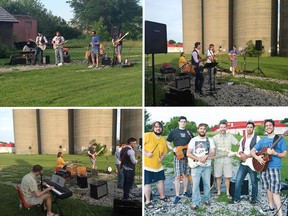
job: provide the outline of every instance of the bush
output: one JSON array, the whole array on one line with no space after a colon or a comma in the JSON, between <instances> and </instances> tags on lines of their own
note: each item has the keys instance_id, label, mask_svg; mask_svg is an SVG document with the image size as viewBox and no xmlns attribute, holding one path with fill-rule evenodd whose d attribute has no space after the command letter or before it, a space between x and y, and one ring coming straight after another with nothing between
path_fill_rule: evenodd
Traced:
<instances>
[{"instance_id":1,"label":"bush","mask_svg":"<svg viewBox=\"0 0 288 216\"><path fill-rule=\"evenodd\" d=\"M261 50L263 51L258 51L256 50L256 46L253 42L252 40L249 41L245 44L247 45L246 50L246 55L249 57L256 57L260 56L264 53L264 49Z\"/></svg>"},{"instance_id":2,"label":"bush","mask_svg":"<svg viewBox=\"0 0 288 216\"><path fill-rule=\"evenodd\" d=\"M96 152L97 156L99 156L103 155L107 152L106 145L103 145L99 143L97 143L96 139L92 139L89 143L90 147L91 146L94 144L98 145L96 147ZM97 153L103 148L105 149L103 150L98 154Z\"/></svg>"},{"instance_id":3,"label":"bush","mask_svg":"<svg viewBox=\"0 0 288 216\"><path fill-rule=\"evenodd\" d=\"M9 57L11 52L9 48L6 44L0 44L0 58L8 58Z\"/></svg>"}]
</instances>

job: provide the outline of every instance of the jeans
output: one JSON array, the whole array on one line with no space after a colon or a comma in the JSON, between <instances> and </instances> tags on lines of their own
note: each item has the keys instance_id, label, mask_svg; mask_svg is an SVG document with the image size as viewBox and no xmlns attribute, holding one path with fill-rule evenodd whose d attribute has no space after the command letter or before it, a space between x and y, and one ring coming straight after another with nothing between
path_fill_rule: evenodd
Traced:
<instances>
[{"instance_id":1,"label":"jeans","mask_svg":"<svg viewBox=\"0 0 288 216\"><path fill-rule=\"evenodd\" d=\"M123 199L127 199L129 198L129 194L131 189L132 188L134 183L135 171L131 170L127 170L123 169L124 176L123 193Z\"/></svg>"},{"instance_id":2,"label":"jeans","mask_svg":"<svg viewBox=\"0 0 288 216\"><path fill-rule=\"evenodd\" d=\"M34 61L33 61L35 65L38 60L38 56L40 52L40 63L44 62L43 61L43 50L41 48L37 47L34 54Z\"/></svg>"},{"instance_id":3,"label":"jeans","mask_svg":"<svg viewBox=\"0 0 288 216\"><path fill-rule=\"evenodd\" d=\"M257 172L253 171L249 166L245 166L241 164L240 165L240 166L237 173L235 185L235 189L234 200L240 200L241 192L241 185L244 179L247 174L248 173L249 173L251 181L252 187L252 199L255 199L258 195L258 187Z\"/></svg>"},{"instance_id":4,"label":"jeans","mask_svg":"<svg viewBox=\"0 0 288 216\"><path fill-rule=\"evenodd\" d=\"M55 51L55 64L62 63L64 63L63 56L63 48L56 48Z\"/></svg>"},{"instance_id":5,"label":"jeans","mask_svg":"<svg viewBox=\"0 0 288 216\"><path fill-rule=\"evenodd\" d=\"M200 178L202 178L204 191L203 201L207 202L210 198L210 186L211 170L211 166L205 167L207 166L198 166L198 167L191 169L192 179L192 200L193 204L198 205L199 207L201 199L200 190Z\"/></svg>"},{"instance_id":6,"label":"jeans","mask_svg":"<svg viewBox=\"0 0 288 216\"><path fill-rule=\"evenodd\" d=\"M202 91L202 87L204 82L204 78L203 71L202 67L196 67L195 70L196 77L195 80L195 91L203 92Z\"/></svg>"},{"instance_id":7,"label":"jeans","mask_svg":"<svg viewBox=\"0 0 288 216\"><path fill-rule=\"evenodd\" d=\"M123 172L124 171L120 169L120 164L116 164L117 174L117 187L119 187L119 186L123 187L124 179Z\"/></svg>"}]
</instances>

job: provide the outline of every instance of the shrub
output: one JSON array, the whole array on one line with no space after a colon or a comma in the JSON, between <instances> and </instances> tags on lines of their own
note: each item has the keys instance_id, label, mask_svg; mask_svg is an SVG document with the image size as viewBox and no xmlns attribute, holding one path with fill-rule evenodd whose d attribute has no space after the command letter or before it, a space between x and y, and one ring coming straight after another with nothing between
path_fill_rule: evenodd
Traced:
<instances>
[{"instance_id":1,"label":"shrub","mask_svg":"<svg viewBox=\"0 0 288 216\"><path fill-rule=\"evenodd\" d=\"M11 52L9 48L6 44L0 44L0 58L8 58L9 57Z\"/></svg>"}]
</instances>

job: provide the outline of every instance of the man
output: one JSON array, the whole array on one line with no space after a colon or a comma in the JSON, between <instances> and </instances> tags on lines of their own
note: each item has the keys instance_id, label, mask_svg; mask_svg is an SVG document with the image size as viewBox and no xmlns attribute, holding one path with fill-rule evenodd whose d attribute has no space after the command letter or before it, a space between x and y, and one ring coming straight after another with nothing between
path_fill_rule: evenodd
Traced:
<instances>
[{"instance_id":1,"label":"man","mask_svg":"<svg viewBox=\"0 0 288 216\"><path fill-rule=\"evenodd\" d=\"M232 203L238 203L240 202L241 190L241 185L247 174L249 173L250 178L252 186L252 196L250 203L252 204L256 204L256 200L258 195L258 185L257 172L252 169L248 166L248 164L253 166L252 163L252 157L250 153L251 150L260 139L260 137L254 134L254 130L255 126L253 121L249 120L246 124L246 136L241 139L239 148L238 153L241 157L241 162L236 177L235 187L235 191Z\"/></svg>"},{"instance_id":2,"label":"man","mask_svg":"<svg viewBox=\"0 0 288 216\"><path fill-rule=\"evenodd\" d=\"M274 131L275 123L272 119L268 119L264 121L265 130L267 133L267 137L262 138L254 147L251 151L251 155L262 165L266 163L263 159L263 155L256 156L256 151L261 151L265 147L267 147L267 154L272 156L272 160L270 161L266 170L261 173L261 177L263 184L264 188L266 189L269 206L269 209L265 210L271 212L275 210L274 207L274 202L277 208L276 211L278 211L278 216L282 216L282 207L280 194L281 184L281 178L280 173L282 166L282 158L286 158L286 142L284 138L281 139L274 148L271 148L272 145L278 138Z\"/></svg>"},{"instance_id":3,"label":"man","mask_svg":"<svg viewBox=\"0 0 288 216\"><path fill-rule=\"evenodd\" d=\"M135 171L135 167L138 160L135 159L135 152L133 149L137 144L137 140L134 138L132 137L127 140L127 146L121 150L120 154L121 162L121 166L123 169L124 178L123 189L123 199L129 199L129 195L130 191L132 188L134 183Z\"/></svg>"},{"instance_id":4,"label":"man","mask_svg":"<svg viewBox=\"0 0 288 216\"><path fill-rule=\"evenodd\" d=\"M228 54L230 60L232 72L232 76L235 76L235 69L237 66L237 57L238 53L236 49L236 45L233 45L233 48Z\"/></svg>"},{"instance_id":5,"label":"man","mask_svg":"<svg viewBox=\"0 0 288 216\"><path fill-rule=\"evenodd\" d=\"M215 156L215 145L212 139L206 136L206 124L202 123L198 127L198 136L192 138L188 146L187 156L194 160L202 163L202 164L191 169L192 179L192 200L193 204L192 208L195 209L199 208L201 200L200 190L199 186L201 177L202 178L204 191L203 201L205 205L210 206L209 198L210 200L210 190L211 168L211 160L208 158Z\"/></svg>"},{"instance_id":6,"label":"man","mask_svg":"<svg viewBox=\"0 0 288 216\"><path fill-rule=\"evenodd\" d=\"M91 47L91 51L92 65L88 66L90 68L96 68L94 67L98 68L99 66L98 67L99 61L99 56L100 42L100 38L96 33L95 31L92 31L91 39L90 43Z\"/></svg>"},{"instance_id":7,"label":"man","mask_svg":"<svg viewBox=\"0 0 288 216\"><path fill-rule=\"evenodd\" d=\"M228 157L225 157L221 158L215 159L214 164L214 176L216 177L217 189L217 196L221 196L221 186L222 176L223 174L225 178L226 194L228 199L232 201L232 198L229 192L230 186L230 179L232 176L233 165L232 164L232 158ZM227 121L225 120L221 120L219 125L219 129L220 133L216 135L212 138L215 144L216 148L217 149L222 148L228 151L231 151L232 147L232 143L234 145L238 144L238 140L232 135L230 133L226 133L227 129ZM217 150L215 155L222 155L226 153Z\"/></svg>"},{"instance_id":8,"label":"man","mask_svg":"<svg viewBox=\"0 0 288 216\"><path fill-rule=\"evenodd\" d=\"M124 178L122 169L120 169L121 160L120 155L121 150L126 146L125 142L124 144L120 144L120 145L116 147L115 156L115 160L117 172L117 188L119 189L123 189L123 186Z\"/></svg>"},{"instance_id":9,"label":"man","mask_svg":"<svg viewBox=\"0 0 288 216\"><path fill-rule=\"evenodd\" d=\"M186 149L187 150L188 145L190 141L194 136L193 135L190 131L186 130L186 125L187 121L186 117L182 116L181 116L178 121L178 128L175 129L170 132L167 138L167 147L175 153L183 146L187 146ZM187 192L188 182L188 178L190 174L190 169L188 166L188 161L186 155L185 156L185 157L181 159L177 159L177 158L174 153L174 164L175 186L175 190L176 196L173 204L177 204L180 200L180 178L182 174L184 174L183 185L183 196L191 199L191 195ZM174 149L171 145L172 141L174 145Z\"/></svg>"},{"instance_id":10,"label":"man","mask_svg":"<svg viewBox=\"0 0 288 216\"><path fill-rule=\"evenodd\" d=\"M120 40L122 36L123 36L121 32L116 36L116 37L112 39L112 43L114 47L115 54L117 57L118 64L121 64L122 60L122 52L123 44L123 40Z\"/></svg>"},{"instance_id":11,"label":"man","mask_svg":"<svg viewBox=\"0 0 288 216\"><path fill-rule=\"evenodd\" d=\"M196 74L195 83L195 92L200 94L201 96L203 95L202 88L204 82L203 67L201 64L201 62L203 62L202 58L200 56L199 52L201 48L201 43L196 41L194 49L192 52L192 56L191 61L192 64L195 68L195 76Z\"/></svg>"},{"instance_id":12,"label":"man","mask_svg":"<svg viewBox=\"0 0 288 216\"><path fill-rule=\"evenodd\" d=\"M96 149L97 145L95 144L94 144L88 149L88 153L90 161L92 165L91 164L92 173L94 169L95 170L96 154ZM96 165L96 169L97 171L97 167Z\"/></svg>"},{"instance_id":13,"label":"man","mask_svg":"<svg viewBox=\"0 0 288 216\"><path fill-rule=\"evenodd\" d=\"M151 188L151 184L157 182L157 187L159 194L160 200L166 202L170 202L170 199L164 195L164 186L165 176L163 167L162 162L165 157L167 153L167 148L165 139L161 135L163 132L163 125L158 121L153 123L152 127L151 132L145 133L144 152L144 185L145 203L145 207L149 209L154 208L154 206L151 201L151 196L152 192Z\"/></svg>"},{"instance_id":14,"label":"man","mask_svg":"<svg viewBox=\"0 0 288 216\"><path fill-rule=\"evenodd\" d=\"M206 55L207 63L214 63L216 60L216 58L214 54L214 44L210 44L208 50L206 51ZM212 79L214 76L213 71L214 73L214 68L215 67L211 68L212 67L208 68L208 78L210 87L210 91L212 91ZM214 85L214 89L215 91L215 87Z\"/></svg>"},{"instance_id":15,"label":"man","mask_svg":"<svg viewBox=\"0 0 288 216\"><path fill-rule=\"evenodd\" d=\"M23 194L25 200L28 205L36 205L44 203L47 209L47 216L51 216L53 215L58 216L58 214L54 214L51 210L52 205L52 201L51 194L48 192L54 188L53 186L48 187L42 191L38 189L37 177L41 175L42 168L43 167L38 164L34 165L31 172L23 177L21 183L21 190Z\"/></svg>"},{"instance_id":16,"label":"man","mask_svg":"<svg viewBox=\"0 0 288 216\"><path fill-rule=\"evenodd\" d=\"M52 40L53 47L55 51L55 65L62 66L64 62L63 57L63 46L65 42L65 40L63 36L61 36L59 30L58 32L57 30L56 35Z\"/></svg>"},{"instance_id":17,"label":"man","mask_svg":"<svg viewBox=\"0 0 288 216\"><path fill-rule=\"evenodd\" d=\"M33 63L35 65L38 60L38 56L40 52L40 59L41 57L40 63L43 63L43 50L47 49L46 48L46 43L47 45L48 41L44 35L43 35L41 31L39 31L38 34L37 38L36 36L36 40L35 42L37 46L35 51Z\"/></svg>"}]
</instances>

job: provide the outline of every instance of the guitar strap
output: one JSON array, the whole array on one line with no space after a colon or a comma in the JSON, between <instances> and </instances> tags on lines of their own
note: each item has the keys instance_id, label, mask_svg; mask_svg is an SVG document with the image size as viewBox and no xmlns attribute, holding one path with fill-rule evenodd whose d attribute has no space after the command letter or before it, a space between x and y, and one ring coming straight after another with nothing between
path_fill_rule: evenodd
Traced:
<instances>
[{"instance_id":1,"label":"guitar strap","mask_svg":"<svg viewBox=\"0 0 288 216\"><path fill-rule=\"evenodd\" d=\"M210 142L208 137L206 137L207 145L209 154L208 152L209 155L210 152Z\"/></svg>"},{"instance_id":2,"label":"guitar strap","mask_svg":"<svg viewBox=\"0 0 288 216\"><path fill-rule=\"evenodd\" d=\"M250 146L250 151L256 144L257 140L257 136L255 133L251 141ZM242 151L244 152L246 140L246 136L245 136L242 141Z\"/></svg>"},{"instance_id":3,"label":"guitar strap","mask_svg":"<svg viewBox=\"0 0 288 216\"><path fill-rule=\"evenodd\" d=\"M187 129L186 131L187 133L190 137L192 140L193 137L189 131Z\"/></svg>"},{"instance_id":4,"label":"guitar strap","mask_svg":"<svg viewBox=\"0 0 288 216\"><path fill-rule=\"evenodd\" d=\"M275 134L272 144L273 146L273 143L277 142L276 141L279 137L280 136L276 135ZM276 147L275 145L274 149Z\"/></svg>"}]
</instances>

